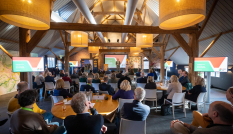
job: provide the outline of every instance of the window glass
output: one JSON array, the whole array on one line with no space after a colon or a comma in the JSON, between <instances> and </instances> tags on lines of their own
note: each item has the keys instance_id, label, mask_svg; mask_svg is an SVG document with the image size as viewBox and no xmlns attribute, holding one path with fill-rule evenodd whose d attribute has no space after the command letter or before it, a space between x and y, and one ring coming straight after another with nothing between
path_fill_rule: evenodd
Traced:
<instances>
[{"instance_id":1,"label":"window glass","mask_svg":"<svg viewBox=\"0 0 233 134\"><path fill-rule=\"evenodd\" d=\"M47 57L48 68L55 68L55 58L51 57Z\"/></svg>"}]
</instances>

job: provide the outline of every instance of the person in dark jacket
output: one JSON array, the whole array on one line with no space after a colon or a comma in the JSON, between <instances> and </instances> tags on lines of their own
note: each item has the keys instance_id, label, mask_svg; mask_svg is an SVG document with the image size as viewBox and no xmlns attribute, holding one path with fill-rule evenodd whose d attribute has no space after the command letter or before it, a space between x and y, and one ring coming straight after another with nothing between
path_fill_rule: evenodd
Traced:
<instances>
[{"instance_id":1,"label":"person in dark jacket","mask_svg":"<svg viewBox=\"0 0 233 134\"><path fill-rule=\"evenodd\" d=\"M122 70L117 74L116 75L117 78L121 78L123 75L122 76L123 71Z\"/></svg>"},{"instance_id":2,"label":"person in dark jacket","mask_svg":"<svg viewBox=\"0 0 233 134\"><path fill-rule=\"evenodd\" d=\"M141 77L137 79L137 83L147 83L147 78L144 76L144 72L141 72Z\"/></svg>"},{"instance_id":3,"label":"person in dark jacket","mask_svg":"<svg viewBox=\"0 0 233 134\"><path fill-rule=\"evenodd\" d=\"M79 76L77 72L77 69L74 69L73 72L72 76L71 74L71 79L75 79L79 78Z\"/></svg>"},{"instance_id":4,"label":"person in dark jacket","mask_svg":"<svg viewBox=\"0 0 233 134\"><path fill-rule=\"evenodd\" d=\"M53 82L55 85L54 77L52 77L52 73L50 72L48 72L46 77L45 78L45 82Z\"/></svg>"},{"instance_id":5,"label":"person in dark jacket","mask_svg":"<svg viewBox=\"0 0 233 134\"><path fill-rule=\"evenodd\" d=\"M156 83L154 81L152 76L149 76L148 79L148 83L145 85L145 89L157 89Z\"/></svg>"},{"instance_id":6,"label":"person in dark jacket","mask_svg":"<svg viewBox=\"0 0 233 134\"><path fill-rule=\"evenodd\" d=\"M87 82L87 73L85 72L83 72L81 78L80 76L79 82Z\"/></svg>"},{"instance_id":7,"label":"person in dark jacket","mask_svg":"<svg viewBox=\"0 0 233 134\"><path fill-rule=\"evenodd\" d=\"M127 76L129 75L128 72L126 72L123 77L120 78L118 82L118 89L120 89L120 85L122 81L127 80L130 82L130 86L131 84L131 79Z\"/></svg>"},{"instance_id":8,"label":"person in dark jacket","mask_svg":"<svg viewBox=\"0 0 233 134\"><path fill-rule=\"evenodd\" d=\"M55 89L56 88L53 93L53 96L63 96L63 98L72 98L73 96L73 95L69 93L65 88L64 90L64 80L63 79L58 79L60 80L57 80L56 85Z\"/></svg>"},{"instance_id":9,"label":"person in dark jacket","mask_svg":"<svg viewBox=\"0 0 233 134\"><path fill-rule=\"evenodd\" d=\"M101 83L101 80L99 78L99 74L97 73L95 73L94 78L92 81L92 83Z\"/></svg>"},{"instance_id":10,"label":"person in dark jacket","mask_svg":"<svg viewBox=\"0 0 233 134\"><path fill-rule=\"evenodd\" d=\"M94 108L90 101L89 102L83 93L78 93L76 94L75 94L71 101L71 106L76 115L71 115L66 117L64 121L64 124L67 131L67 134L102 134L102 131L104 134L107 130L107 127L103 125L104 123L104 119L102 115L98 114L97 110ZM92 115L91 116L88 110L90 109Z\"/></svg>"},{"instance_id":11,"label":"person in dark jacket","mask_svg":"<svg viewBox=\"0 0 233 134\"><path fill-rule=\"evenodd\" d=\"M94 87L92 85L92 78L88 78L87 81L87 85L82 85L80 89L80 91L86 91L84 90L89 91L91 90L93 93L96 93L96 91Z\"/></svg>"},{"instance_id":12,"label":"person in dark jacket","mask_svg":"<svg viewBox=\"0 0 233 134\"><path fill-rule=\"evenodd\" d=\"M99 90L102 91L108 91L109 95L113 95L114 93L114 89L111 87L112 86L107 84L108 80L108 78L106 75L104 78L104 82L100 84L99 85Z\"/></svg>"},{"instance_id":13,"label":"person in dark jacket","mask_svg":"<svg viewBox=\"0 0 233 134\"><path fill-rule=\"evenodd\" d=\"M55 76L57 76L58 75L60 71L59 72L59 68L56 67L55 72Z\"/></svg>"},{"instance_id":14,"label":"person in dark jacket","mask_svg":"<svg viewBox=\"0 0 233 134\"><path fill-rule=\"evenodd\" d=\"M185 86L186 83L190 83L189 79L188 78L188 72L186 71L184 71L182 72L183 76L182 80L179 82L183 85L181 86Z\"/></svg>"},{"instance_id":15,"label":"person in dark jacket","mask_svg":"<svg viewBox=\"0 0 233 134\"><path fill-rule=\"evenodd\" d=\"M141 102L144 98L146 93L144 89L140 87L139 87L135 89L134 94L134 101L131 103L124 103L123 107L122 108L120 114L121 112L121 118L122 118L135 121L142 121L146 120L146 119L150 112L150 107L146 105L141 103Z\"/></svg>"},{"instance_id":16,"label":"person in dark jacket","mask_svg":"<svg viewBox=\"0 0 233 134\"><path fill-rule=\"evenodd\" d=\"M136 74L137 77L140 77L141 75L141 70L142 69L138 68L138 72Z\"/></svg>"},{"instance_id":17,"label":"person in dark jacket","mask_svg":"<svg viewBox=\"0 0 233 134\"><path fill-rule=\"evenodd\" d=\"M195 80L195 87L194 85L193 89L189 90L185 95L185 99L192 100L190 101L196 102L198 97L200 93L205 92L206 92L205 84L204 79L199 76L197 76Z\"/></svg>"},{"instance_id":18,"label":"person in dark jacket","mask_svg":"<svg viewBox=\"0 0 233 134\"><path fill-rule=\"evenodd\" d=\"M154 68L152 68L152 72L154 73L154 80L158 80L156 79L158 78Z\"/></svg>"},{"instance_id":19,"label":"person in dark jacket","mask_svg":"<svg viewBox=\"0 0 233 134\"><path fill-rule=\"evenodd\" d=\"M107 69L107 71L105 71L105 75L110 74L112 73Z\"/></svg>"},{"instance_id":20,"label":"person in dark jacket","mask_svg":"<svg viewBox=\"0 0 233 134\"><path fill-rule=\"evenodd\" d=\"M64 74L64 70L60 70L60 77L64 77L65 73Z\"/></svg>"}]
</instances>

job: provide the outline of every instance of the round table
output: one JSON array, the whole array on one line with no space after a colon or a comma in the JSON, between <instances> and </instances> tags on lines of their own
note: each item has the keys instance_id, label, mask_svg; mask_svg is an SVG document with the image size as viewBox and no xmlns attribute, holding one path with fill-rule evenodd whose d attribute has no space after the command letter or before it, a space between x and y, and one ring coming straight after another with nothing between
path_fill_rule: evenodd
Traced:
<instances>
[{"instance_id":1,"label":"round table","mask_svg":"<svg viewBox=\"0 0 233 134\"><path fill-rule=\"evenodd\" d=\"M105 96L108 96L108 100L98 100L98 103L96 100L92 100L91 103L95 103L94 108L97 110L99 114L104 115L108 115L112 113L118 108L119 104L120 103L116 100L112 100L112 96L110 95L105 94ZM66 111L63 112L62 109L63 104L59 104L61 105L55 105L53 106L51 111L54 116L60 119L65 119L67 116L72 115L76 115L76 114L73 110L71 106L72 105L66 105ZM67 101L71 100L73 98L67 98ZM60 101L60 102L64 102L62 101L64 100Z\"/></svg>"},{"instance_id":2,"label":"round table","mask_svg":"<svg viewBox=\"0 0 233 134\"><path fill-rule=\"evenodd\" d=\"M157 86L157 89L160 90L165 90L165 91L169 88L167 87L161 86ZM183 91L187 89L186 88L182 86L182 89Z\"/></svg>"}]
</instances>

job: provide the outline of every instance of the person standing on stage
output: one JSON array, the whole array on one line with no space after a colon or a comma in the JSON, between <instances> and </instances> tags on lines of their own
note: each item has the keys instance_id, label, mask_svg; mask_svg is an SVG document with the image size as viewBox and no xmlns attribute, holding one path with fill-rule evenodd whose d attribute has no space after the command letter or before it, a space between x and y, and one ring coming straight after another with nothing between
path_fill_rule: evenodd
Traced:
<instances>
[{"instance_id":1,"label":"person standing on stage","mask_svg":"<svg viewBox=\"0 0 233 134\"><path fill-rule=\"evenodd\" d=\"M117 68L117 72L120 72L120 64L121 64L119 60L120 59L117 59L116 64Z\"/></svg>"}]
</instances>

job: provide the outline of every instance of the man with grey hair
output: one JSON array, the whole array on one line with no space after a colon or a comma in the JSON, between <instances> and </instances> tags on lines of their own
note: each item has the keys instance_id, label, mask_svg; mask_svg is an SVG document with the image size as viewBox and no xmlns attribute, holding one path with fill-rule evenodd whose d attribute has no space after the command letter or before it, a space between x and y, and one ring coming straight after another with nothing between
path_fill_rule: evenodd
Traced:
<instances>
[{"instance_id":1,"label":"man with grey hair","mask_svg":"<svg viewBox=\"0 0 233 134\"><path fill-rule=\"evenodd\" d=\"M137 79L137 83L147 83L147 79L144 74L144 72L141 72L141 77Z\"/></svg>"},{"instance_id":2,"label":"man with grey hair","mask_svg":"<svg viewBox=\"0 0 233 134\"><path fill-rule=\"evenodd\" d=\"M64 77L61 78L65 81L69 81L70 85L72 85L72 81L69 76L69 73L67 72L65 72Z\"/></svg>"},{"instance_id":3,"label":"man with grey hair","mask_svg":"<svg viewBox=\"0 0 233 134\"><path fill-rule=\"evenodd\" d=\"M118 82L118 89L120 89L120 85L122 81L127 80L130 82L130 86L131 84L131 79L127 76L129 76L129 73L127 72L125 72L124 76L119 79Z\"/></svg>"},{"instance_id":4,"label":"man with grey hair","mask_svg":"<svg viewBox=\"0 0 233 134\"><path fill-rule=\"evenodd\" d=\"M40 88L38 89L43 88L42 96L44 96L45 88L44 82L45 82L44 76L44 72L39 72L39 74L35 77L35 81L37 85L37 88ZM40 90L38 90L38 94L40 94Z\"/></svg>"},{"instance_id":5,"label":"man with grey hair","mask_svg":"<svg viewBox=\"0 0 233 134\"><path fill-rule=\"evenodd\" d=\"M89 91L93 91L91 92L96 93L96 91L94 87L92 85L92 78L88 78L87 80L87 84L85 85L81 85L80 91L86 91L84 90Z\"/></svg>"},{"instance_id":6,"label":"man with grey hair","mask_svg":"<svg viewBox=\"0 0 233 134\"><path fill-rule=\"evenodd\" d=\"M104 119L102 115L98 114L98 113L91 103L91 102L87 100L87 99L83 93L78 93L74 95L71 101L71 106L73 110L77 115L71 115L66 117L64 121L64 124L66 128L67 132L67 134L76 134L74 133L81 134L102 134L102 131L104 134L107 130L107 127L103 125L104 123ZM87 111L90 109L92 115Z\"/></svg>"},{"instance_id":7,"label":"man with grey hair","mask_svg":"<svg viewBox=\"0 0 233 134\"><path fill-rule=\"evenodd\" d=\"M121 112L121 117L125 119L136 121L142 121L146 120L146 119L150 112L150 107L141 103L142 100L144 99L145 95L146 94L144 89L140 87L139 87L135 89L134 94L134 99L132 103L124 103L123 107L122 108L120 114Z\"/></svg>"}]
</instances>

